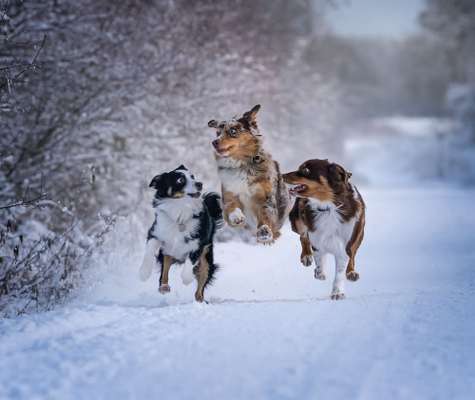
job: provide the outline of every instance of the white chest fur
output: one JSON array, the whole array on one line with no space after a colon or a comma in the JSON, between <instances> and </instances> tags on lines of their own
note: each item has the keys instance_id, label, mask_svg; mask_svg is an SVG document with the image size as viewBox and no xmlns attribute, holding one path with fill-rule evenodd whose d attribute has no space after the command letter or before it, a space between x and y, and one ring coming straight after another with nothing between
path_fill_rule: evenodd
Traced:
<instances>
[{"instance_id":1,"label":"white chest fur","mask_svg":"<svg viewBox=\"0 0 475 400\"><path fill-rule=\"evenodd\" d=\"M250 192L248 182L247 173L243 170L239 168L225 168L219 170L219 176L223 186L225 190L237 194L250 195Z\"/></svg>"},{"instance_id":2,"label":"white chest fur","mask_svg":"<svg viewBox=\"0 0 475 400\"><path fill-rule=\"evenodd\" d=\"M243 212L246 218L246 223L255 228L257 225L257 221L256 217L252 211L252 201L253 193L249 185L248 176L246 171L240 168L221 168L219 171L219 176L223 186L224 190L232 193L239 198L239 200L243 206L242 212Z\"/></svg>"},{"instance_id":3,"label":"white chest fur","mask_svg":"<svg viewBox=\"0 0 475 400\"><path fill-rule=\"evenodd\" d=\"M313 246L317 248L320 252L333 254L336 258L346 255L346 246L353 232L357 217L355 217L346 222L342 218L337 211L337 209L333 203L324 203L311 199L308 204L315 210L314 228L314 232L309 232L309 237Z\"/></svg>"},{"instance_id":4,"label":"white chest fur","mask_svg":"<svg viewBox=\"0 0 475 400\"><path fill-rule=\"evenodd\" d=\"M202 204L200 199L185 198L181 199L174 199L166 200L159 204L155 207L156 217L156 222L153 232L154 236L158 238L162 245L162 250L165 254L173 257L178 260L184 260L190 252L198 249L198 240L190 240L190 235L194 233L198 229L199 219L192 217L201 211Z\"/></svg>"}]
</instances>

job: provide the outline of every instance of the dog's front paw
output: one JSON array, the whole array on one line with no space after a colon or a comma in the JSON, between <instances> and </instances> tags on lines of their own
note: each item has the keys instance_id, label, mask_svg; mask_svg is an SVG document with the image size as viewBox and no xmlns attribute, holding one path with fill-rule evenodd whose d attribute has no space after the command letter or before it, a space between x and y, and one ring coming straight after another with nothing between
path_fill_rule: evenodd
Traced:
<instances>
[{"instance_id":1,"label":"dog's front paw","mask_svg":"<svg viewBox=\"0 0 475 400\"><path fill-rule=\"evenodd\" d=\"M338 288L334 288L331 295L331 299L334 300L341 300L345 298L345 295L342 289Z\"/></svg>"},{"instance_id":2,"label":"dog's front paw","mask_svg":"<svg viewBox=\"0 0 475 400\"><path fill-rule=\"evenodd\" d=\"M236 208L229 214L228 218L230 225L236 227L243 226L245 223L246 218L240 208Z\"/></svg>"},{"instance_id":3,"label":"dog's front paw","mask_svg":"<svg viewBox=\"0 0 475 400\"><path fill-rule=\"evenodd\" d=\"M258 228L256 236L257 236L257 241L264 244L271 244L274 240L272 231L268 225L263 225Z\"/></svg>"},{"instance_id":4,"label":"dog's front paw","mask_svg":"<svg viewBox=\"0 0 475 400\"><path fill-rule=\"evenodd\" d=\"M318 280L325 280L326 278L325 274L324 274L322 269L317 267L314 271L314 278Z\"/></svg>"},{"instance_id":5,"label":"dog's front paw","mask_svg":"<svg viewBox=\"0 0 475 400\"><path fill-rule=\"evenodd\" d=\"M163 294L169 293L171 289L169 285L167 284L162 284L161 286L160 284L159 291L162 295Z\"/></svg>"},{"instance_id":6,"label":"dog's front paw","mask_svg":"<svg viewBox=\"0 0 475 400\"><path fill-rule=\"evenodd\" d=\"M301 258L301 263L306 267L312 265L312 261L313 257L310 255L306 255L302 254L300 260Z\"/></svg>"},{"instance_id":7,"label":"dog's front paw","mask_svg":"<svg viewBox=\"0 0 475 400\"><path fill-rule=\"evenodd\" d=\"M359 275L358 273L354 271L349 271L351 272L346 273L346 276L349 281L353 281L353 282L358 280L359 279Z\"/></svg>"}]
</instances>

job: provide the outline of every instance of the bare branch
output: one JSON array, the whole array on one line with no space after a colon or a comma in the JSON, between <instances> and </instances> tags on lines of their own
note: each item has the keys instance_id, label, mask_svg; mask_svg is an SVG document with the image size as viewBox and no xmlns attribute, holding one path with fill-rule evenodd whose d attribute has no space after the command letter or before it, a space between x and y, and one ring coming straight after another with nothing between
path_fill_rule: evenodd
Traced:
<instances>
[{"instance_id":1,"label":"bare branch","mask_svg":"<svg viewBox=\"0 0 475 400\"><path fill-rule=\"evenodd\" d=\"M0 210L9 209L16 207L25 206L33 206L38 205L38 203L46 198L46 193L42 193L42 194L32 199L24 200L2 206L0 206Z\"/></svg>"}]
</instances>

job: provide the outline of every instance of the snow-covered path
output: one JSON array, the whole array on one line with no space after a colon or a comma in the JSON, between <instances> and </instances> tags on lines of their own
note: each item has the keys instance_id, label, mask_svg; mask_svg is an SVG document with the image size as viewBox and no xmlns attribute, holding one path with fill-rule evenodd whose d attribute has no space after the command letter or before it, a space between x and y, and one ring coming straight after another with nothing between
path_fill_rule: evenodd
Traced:
<instances>
[{"instance_id":1,"label":"snow-covered path","mask_svg":"<svg viewBox=\"0 0 475 400\"><path fill-rule=\"evenodd\" d=\"M347 282L347 299L336 303L328 299L333 271L327 268L327 282L314 281L311 269L300 266L298 238L288 228L274 247L251 246L241 243L217 244L217 257L222 267L215 284L207 293L210 305L192 303L193 286L183 286L178 272L172 281L172 292L167 298L156 293L156 282L140 283L136 278L135 252L120 256L121 267L106 277L101 285L73 304L48 313L0 321L0 399L244 399L475 399L475 214L473 210L475 192L450 189L362 191L368 205L366 238L356 263L362 279L356 283Z\"/></svg>"}]
</instances>

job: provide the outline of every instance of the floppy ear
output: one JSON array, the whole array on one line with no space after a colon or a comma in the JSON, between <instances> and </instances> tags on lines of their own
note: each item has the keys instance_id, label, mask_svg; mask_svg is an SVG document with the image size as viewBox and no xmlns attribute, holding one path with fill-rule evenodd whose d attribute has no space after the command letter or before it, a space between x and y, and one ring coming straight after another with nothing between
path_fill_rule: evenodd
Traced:
<instances>
[{"instance_id":1,"label":"floppy ear","mask_svg":"<svg viewBox=\"0 0 475 400\"><path fill-rule=\"evenodd\" d=\"M247 119L250 122L255 122L256 120L256 116L261 107L260 104L256 104L251 110L246 112L243 114L243 118Z\"/></svg>"},{"instance_id":2,"label":"floppy ear","mask_svg":"<svg viewBox=\"0 0 475 400\"><path fill-rule=\"evenodd\" d=\"M348 182L349 176L350 178L352 174L346 171L343 167L338 164L334 163L331 163L329 167L329 171L331 176L335 181L347 184Z\"/></svg>"},{"instance_id":3,"label":"floppy ear","mask_svg":"<svg viewBox=\"0 0 475 400\"><path fill-rule=\"evenodd\" d=\"M149 187L156 189L157 189L163 174L159 174L161 175L156 175L152 180L149 185Z\"/></svg>"},{"instance_id":4,"label":"floppy ear","mask_svg":"<svg viewBox=\"0 0 475 400\"><path fill-rule=\"evenodd\" d=\"M215 128L219 127L218 126L218 122L215 120L210 120L208 123L208 127Z\"/></svg>"}]
</instances>

